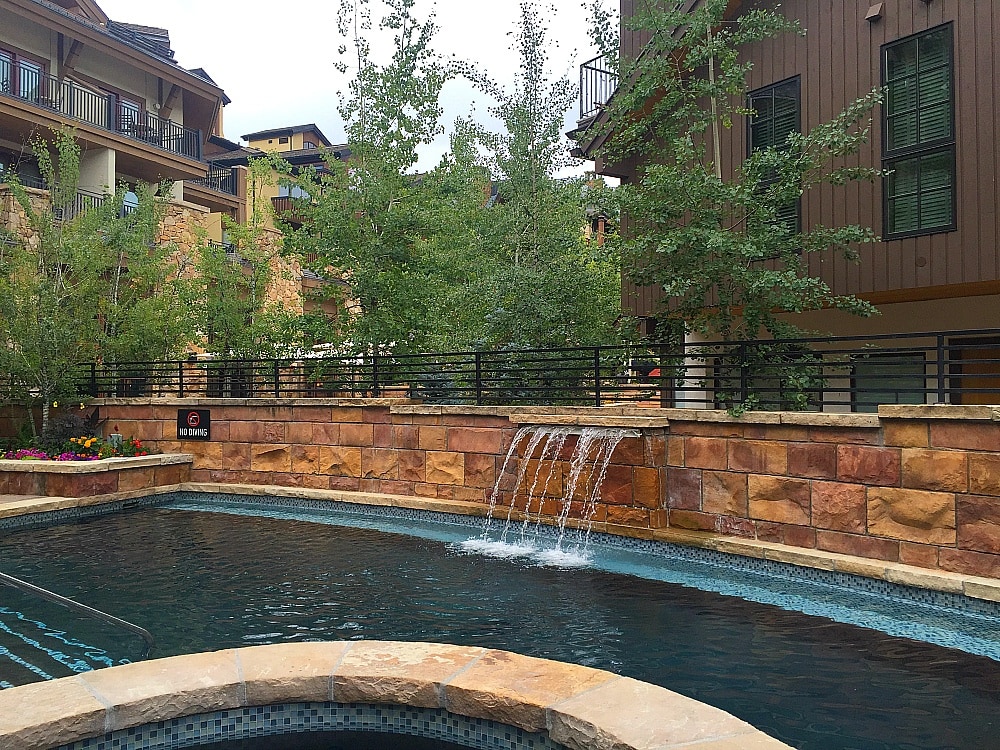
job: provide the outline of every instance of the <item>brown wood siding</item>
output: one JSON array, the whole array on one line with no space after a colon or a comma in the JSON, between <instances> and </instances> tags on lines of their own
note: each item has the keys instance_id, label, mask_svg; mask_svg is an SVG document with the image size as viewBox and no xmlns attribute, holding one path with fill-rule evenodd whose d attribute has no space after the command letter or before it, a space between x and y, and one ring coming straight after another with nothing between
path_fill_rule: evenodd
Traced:
<instances>
[{"instance_id":1,"label":"brown wood siding","mask_svg":"<svg viewBox=\"0 0 1000 750\"><path fill-rule=\"evenodd\" d=\"M990 0L885 0L882 19L871 23L864 18L872 3L867 0L783 0L780 11L799 20L808 32L804 38L785 36L749 47L745 55L755 63L749 81L751 90L795 76L801 76L802 125L805 129L831 119L849 103L879 85L881 45L950 22L954 27L957 231L877 243L861 249L861 261L855 265L831 254L815 255L810 261L810 272L827 280L837 293L873 295L911 290L915 299L926 289L951 285L953 289L999 278L996 175L1000 172L1000 151L995 144L997 105L995 97L1000 76L1000 60L994 40L1000 38L1000 9ZM882 234L882 182L816 190L803 200L803 227L860 223ZM746 156L746 123L739 122L726 135L723 151L730 169ZM855 162L881 167L882 143L881 110L876 108L869 142ZM637 315L651 314L656 308L655 294L629 288L624 297ZM744 8L775 4L746 0ZM622 11L635 0L622 0Z\"/></svg>"}]
</instances>

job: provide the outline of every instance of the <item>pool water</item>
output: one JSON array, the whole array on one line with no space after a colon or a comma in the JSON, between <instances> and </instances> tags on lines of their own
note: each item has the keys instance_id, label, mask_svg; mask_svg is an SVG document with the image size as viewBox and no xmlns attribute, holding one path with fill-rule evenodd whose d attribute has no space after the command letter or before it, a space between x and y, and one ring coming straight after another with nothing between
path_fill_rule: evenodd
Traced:
<instances>
[{"instance_id":1,"label":"pool water","mask_svg":"<svg viewBox=\"0 0 1000 750\"><path fill-rule=\"evenodd\" d=\"M0 534L0 569L142 625L157 637L155 656L276 642L357 639L438 641L496 648L602 668L664 686L730 712L797 748L879 750L883 748L996 748L1000 722L1000 661L674 583L595 569L542 566L530 558L497 559L465 553L454 540L476 532L411 525L423 537L328 523L252 515L261 509L233 506L221 513L178 508L148 508L61 525L13 530ZM35 677L3 651L16 656L22 644L2 629L34 627L32 638L59 655L52 662L68 673L83 659L95 667L136 657L141 645L100 623L74 620L67 611L0 589L0 684L17 684ZM983 618L977 637L1000 636L996 622ZM667 560L646 563L667 568Z\"/></svg>"}]
</instances>

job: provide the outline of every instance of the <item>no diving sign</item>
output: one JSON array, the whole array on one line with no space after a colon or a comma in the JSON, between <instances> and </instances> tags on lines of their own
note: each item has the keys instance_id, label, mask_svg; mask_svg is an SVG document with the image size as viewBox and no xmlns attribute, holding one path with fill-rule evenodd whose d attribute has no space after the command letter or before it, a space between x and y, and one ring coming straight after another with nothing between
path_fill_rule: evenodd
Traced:
<instances>
[{"instance_id":1,"label":"no diving sign","mask_svg":"<svg viewBox=\"0 0 1000 750\"><path fill-rule=\"evenodd\" d=\"M210 410L179 409L177 417L177 439L182 440L199 440L206 441L210 440L211 426Z\"/></svg>"}]
</instances>

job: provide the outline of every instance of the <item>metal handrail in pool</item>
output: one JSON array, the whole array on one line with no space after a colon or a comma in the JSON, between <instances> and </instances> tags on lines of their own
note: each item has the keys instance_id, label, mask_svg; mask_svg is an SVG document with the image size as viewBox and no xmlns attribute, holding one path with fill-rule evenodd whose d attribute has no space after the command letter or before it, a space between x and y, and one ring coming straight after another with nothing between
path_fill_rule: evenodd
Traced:
<instances>
[{"instance_id":1,"label":"metal handrail in pool","mask_svg":"<svg viewBox=\"0 0 1000 750\"><path fill-rule=\"evenodd\" d=\"M155 644L154 638L149 631L139 626L110 614L60 595L48 590L6 574L0 572L0 583L20 590L76 611L80 613L116 626L126 630L141 637L145 643L145 647L139 659L147 659Z\"/></svg>"}]
</instances>

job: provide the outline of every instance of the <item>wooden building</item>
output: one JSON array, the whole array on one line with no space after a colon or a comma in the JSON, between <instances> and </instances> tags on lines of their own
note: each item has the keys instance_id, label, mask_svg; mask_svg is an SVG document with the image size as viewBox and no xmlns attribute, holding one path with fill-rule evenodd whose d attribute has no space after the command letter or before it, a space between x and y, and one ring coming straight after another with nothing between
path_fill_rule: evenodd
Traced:
<instances>
[{"instance_id":1,"label":"wooden building","mask_svg":"<svg viewBox=\"0 0 1000 750\"><path fill-rule=\"evenodd\" d=\"M1000 326L1000 253L996 179L1000 168L1000 147L996 142L997 91L1000 75L1000 5L989 0L801 0L733 1L729 11L733 17L755 7L778 7L780 13L800 21L806 36L784 35L746 48L745 55L754 62L749 82L752 108L805 130L833 118L851 102L878 87L886 87L886 102L875 109L870 141L860 156L861 163L891 172L880 181L817 191L804 196L799 209L803 227L856 223L873 228L882 241L862 248L859 264L821 253L811 259L809 272L826 280L837 294L855 294L875 304L883 315L861 320L833 310L799 315L795 321L804 328L845 335L974 329ZM726 170L746 159L753 139L767 137L752 123L737 123L722 136ZM655 314L658 302L657 289L626 284L623 293L624 308L643 319ZM649 37L643 32L622 30L620 51L625 59L638 55ZM596 144L588 138L588 125L601 116L599 106L581 106L582 152L594 154ZM598 164L598 171L627 179L636 178L634 166ZM623 19L631 16L636 0L620 0ZM702 0L686 0L687 9L694 9Z\"/></svg>"}]
</instances>

